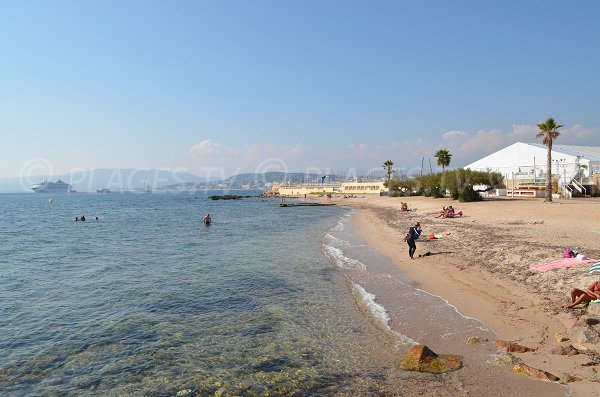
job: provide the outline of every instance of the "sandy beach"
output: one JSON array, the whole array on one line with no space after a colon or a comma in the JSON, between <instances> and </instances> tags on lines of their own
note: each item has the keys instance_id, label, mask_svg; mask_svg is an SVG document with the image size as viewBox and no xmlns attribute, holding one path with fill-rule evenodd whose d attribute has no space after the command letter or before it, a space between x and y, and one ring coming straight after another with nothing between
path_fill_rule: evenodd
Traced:
<instances>
[{"instance_id":1,"label":"sandy beach","mask_svg":"<svg viewBox=\"0 0 600 397\"><path fill-rule=\"evenodd\" d=\"M598 275L588 275L589 265L583 264L542 272L530 268L531 264L553 261L562 258L564 247L575 249L591 258L600 260L600 248L597 242L600 235L600 200L595 198L563 200L547 203L539 199L490 198L477 203L459 203L450 199L436 199L421 197L396 198L371 196L349 198L333 197L328 202L360 208L355 221L358 227L357 233L370 245L375 247L417 286L447 300L466 316L477 318L497 333L499 339L515 342L537 350L533 352L513 354L529 366L549 372L563 379L572 376L581 380L566 383L574 396L600 395L599 357L597 353L589 351L573 355L561 355L551 352L559 346L569 347L571 340L557 342L556 334L567 335L577 320L585 314L585 309L568 310L563 307L569 303L569 291L571 287L583 288L598 279ZM407 231L418 220L421 224L424 234L417 242L417 256L430 252L431 256L408 258L408 246L402 240ZM464 213L464 217L448 219L434 217L446 205L452 205ZM407 202L412 211L400 212L400 201ZM432 233L442 237L428 241L427 236ZM515 374L515 379L525 375Z\"/></svg>"}]
</instances>

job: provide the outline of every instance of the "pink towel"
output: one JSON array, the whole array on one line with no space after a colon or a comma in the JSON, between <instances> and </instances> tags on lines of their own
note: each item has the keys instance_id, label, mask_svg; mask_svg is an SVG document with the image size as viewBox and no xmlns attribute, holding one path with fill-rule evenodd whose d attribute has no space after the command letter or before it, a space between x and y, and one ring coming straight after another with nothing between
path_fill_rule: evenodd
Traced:
<instances>
[{"instance_id":1,"label":"pink towel","mask_svg":"<svg viewBox=\"0 0 600 397\"><path fill-rule=\"evenodd\" d=\"M543 272L556 269L569 267L594 262L597 260L590 259L580 260L576 258L563 258L561 259L545 263L541 263L535 264L530 265L530 269L539 271Z\"/></svg>"}]
</instances>

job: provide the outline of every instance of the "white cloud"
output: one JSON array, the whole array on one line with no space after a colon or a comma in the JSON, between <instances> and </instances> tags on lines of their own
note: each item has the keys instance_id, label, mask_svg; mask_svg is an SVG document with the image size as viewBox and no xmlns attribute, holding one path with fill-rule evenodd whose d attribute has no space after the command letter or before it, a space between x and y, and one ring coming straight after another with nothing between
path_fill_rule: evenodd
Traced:
<instances>
[{"instance_id":1,"label":"white cloud","mask_svg":"<svg viewBox=\"0 0 600 397\"><path fill-rule=\"evenodd\" d=\"M190 149L190 154L197 156L214 156L222 154L223 149L223 145L217 143L210 139L204 139L200 143L193 145Z\"/></svg>"},{"instance_id":2,"label":"white cloud","mask_svg":"<svg viewBox=\"0 0 600 397\"><path fill-rule=\"evenodd\" d=\"M423 172L429 172L430 162L433 171L437 170L434 152L445 147L453 155L450 167L461 167L516 142L542 142L536 139L537 125L513 125L510 131L503 131L499 129L480 130L473 133L453 130L441 134L439 139L430 141L418 136L412 140L393 141L388 144L359 143L347 143L337 146L308 146L301 143L289 144L261 144L255 143L232 147L221 144L211 139L206 139L190 148L191 157L189 169L216 170L225 176L241 172L252 172L264 170L286 170L292 172L314 172L318 170L323 173L348 173L352 170L377 173L383 170L382 163L388 159L394 161L394 168L401 169L404 173L419 174L423 165ZM558 143L600 146L600 128L588 128L578 123L570 127L562 127Z\"/></svg>"},{"instance_id":3,"label":"white cloud","mask_svg":"<svg viewBox=\"0 0 600 397\"><path fill-rule=\"evenodd\" d=\"M448 131L442 135L442 137L445 141L449 141L450 142L455 140L462 139L467 136L468 136L468 133L461 131Z\"/></svg>"}]
</instances>

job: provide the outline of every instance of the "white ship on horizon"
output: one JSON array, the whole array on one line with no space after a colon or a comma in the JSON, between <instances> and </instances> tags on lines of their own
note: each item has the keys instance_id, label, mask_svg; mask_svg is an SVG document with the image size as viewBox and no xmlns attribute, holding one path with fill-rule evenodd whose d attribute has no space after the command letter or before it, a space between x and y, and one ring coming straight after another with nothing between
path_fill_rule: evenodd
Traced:
<instances>
[{"instance_id":1,"label":"white ship on horizon","mask_svg":"<svg viewBox=\"0 0 600 397\"><path fill-rule=\"evenodd\" d=\"M33 184L30 188L37 193L69 193L74 192L71 185L66 183L60 179L55 182L50 182L46 180L40 183Z\"/></svg>"}]
</instances>

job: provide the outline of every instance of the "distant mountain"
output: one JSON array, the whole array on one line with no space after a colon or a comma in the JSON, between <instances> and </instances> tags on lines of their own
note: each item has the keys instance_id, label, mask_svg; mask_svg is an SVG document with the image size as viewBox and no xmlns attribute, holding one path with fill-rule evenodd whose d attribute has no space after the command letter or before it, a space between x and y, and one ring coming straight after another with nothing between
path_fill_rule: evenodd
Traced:
<instances>
[{"instance_id":1,"label":"distant mountain","mask_svg":"<svg viewBox=\"0 0 600 397\"><path fill-rule=\"evenodd\" d=\"M301 183L312 183L333 182L340 178L333 175L326 175L323 181L323 175L317 174L294 173L274 172L268 172L259 174L255 173L243 173L221 180L209 182L166 185L161 188L162 190L177 189L261 189L270 188L271 185L279 183L290 183L294 184Z\"/></svg>"},{"instance_id":2,"label":"distant mountain","mask_svg":"<svg viewBox=\"0 0 600 397\"><path fill-rule=\"evenodd\" d=\"M220 180L204 178L187 172L152 169L95 169L51 176L32 176L25 178L14 178L0 179L0 192L32 192L29 188L32 184L41 182L47 179L53 181L60 179L72 185L77 192L94 192L101 189L107 188L114 192L123 191L136 191L143 190L145 185L148 189L161 191L172 190L234 189L269 189L273 184L284 183L296 184L307 183L321 183L344 182L349 179L340 176L305 173L268 172L259 174L255 173L244 173Z\"/></svg>"},{"instance_id":3,"label":"distant mountain","mask_svg":"<svg viewBox=\"0 0 600 397\"><path fill-rule=\"evenodd\" d=\"M205 183L213 181L187 172L155 169L95 169L91 170L79 171L67 174L54 175L50 177L46 176L29 176L25 178L14 178L0 179L0 192L21 192L32 191L28 188L34 183L42 182L47 179L53 181L60 179L71 184L76 191L83 192L94 192L99 189L108 188L114 191L137 190L143 189L145 185L151 189L155 189L168 184L197 183Z\"/></svg>"}]
</instances>

